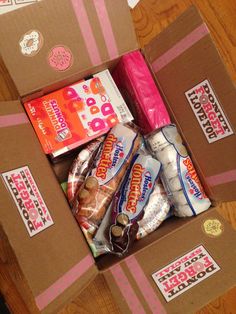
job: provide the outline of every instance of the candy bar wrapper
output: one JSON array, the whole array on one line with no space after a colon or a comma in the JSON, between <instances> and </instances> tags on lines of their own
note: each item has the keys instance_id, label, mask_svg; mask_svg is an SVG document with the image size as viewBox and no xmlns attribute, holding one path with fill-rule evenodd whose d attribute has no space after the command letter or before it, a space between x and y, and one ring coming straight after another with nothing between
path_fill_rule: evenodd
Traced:
<instances>
[{"instance_id":1,"label":"candy bar wrapper","mask_svg":"<svg viewBox=\"0 0 236 314\"><path fill-rule=\"evenodd\" d=\"M161 166L160 162L148 155L145 155L137 153L134 157L130 166L121 184L120 188L115 195L112 204L110 225L106 231L107 243L108 247L107 251L120 255L126 254L129 248L136 239L139 228L138 222L144 217L144 209L154 188L156 182L160 172Z\"/></svg>"},{"instance_id":2,"label":"candy bar wrapper","mask_svg":"<svg viewBox=\"0 0 236 314\"><path fill-rule=\"evenodd\" d=\"M74 161L70 169L68 177L67 192L67 197L70 204L73 208L74 199L77 192L80 187L83 183L90 169L96 155L102 142L104 141L105 137L102 136L90 142L85 148L80 151L77 157Z\"/></svg>"},{"instance_id":3,"label":"candy bar wrapper","mask_svg":"<svg viewBox=\"0 0 236 314\"><path fill-rule=\"evenodd\" d=\"M108 208L113 196L119 185L134 155L141 145L141 136L133 128L119 124L111 129L101 147L90 173L84 182L80 187L76 194L73 206L73 212L82 229L90 240L90 236L94 236Z\"/></svg>"},{"instance_id":4,"label":"candy bar wrapper","mask_svg":"<svg viewBox=\"0 0 236 314\"><path fill-rule=\"evenodd\" d=\"M147 134L155 130L171 123L170 118L163 101L154 81L146 63L140 51L135 51L122 56L118 64L112 74L114 80L130 108L134 117L136 124L141 128L143 133Z\"/></svg>"},{"instance_id":5,"label":"candy bar wrapper","mask_svg":"<svg viewBox=\"0 0 236 314\"><path fill-rule=\"evenodd\" d=\"M175 208L174 213L176 216L183 217L196 215L206 210L210 207L211 203L207 197L202 186L192 162L182 142L182 139L177 130L175 125L172 124L163 128L149 137L148 142L153 153L163 166L163 172L162 176L164 185L169 196Z\"/></svg>"}]
</instances>

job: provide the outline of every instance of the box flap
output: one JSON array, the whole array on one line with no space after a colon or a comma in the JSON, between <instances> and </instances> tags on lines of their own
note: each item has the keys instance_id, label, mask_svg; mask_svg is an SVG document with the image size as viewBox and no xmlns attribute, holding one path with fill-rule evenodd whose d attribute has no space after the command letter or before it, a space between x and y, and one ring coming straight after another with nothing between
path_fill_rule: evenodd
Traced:
<instances>
[{"instance_id":1,"label":"box flap","mask_svg":"<svg viewBox=\"0 0 236 314\"><path fill-rule=\"evenodd\" d=\"M43 313L51 313L62 306L88 284L96 275L98 271L83 235L71 212L63 192L58 183L46 157L43 152L30 123L19 101L0 103L0 116L1 162L0 171L1 175L0 184L1 194L0 209L1 225L15 254L19 265L33 295L37 306Z\"/></svg>"},{"instance_id":2,"label":"box flap","mask_svg":"<svg viewBox=\"0 0 236 314\"><path fill-rule=\"evenodd\" d=\"M100 65L138 47L128 5L126 0L115 1L109 0L100 0L96 1L88 0L43 0L36 3L2 15L0 17L0 51L5 64L21 96L30 94L57 82L73 76L76 81L79 77L79 73L95 66Z\"/></svg>"},{"instance_id":3,"label":"box flap","mask_svg":"<svg viewBox=\"0 0 236 314\"><path fill-rule=\"evenodd\" d=\"M181 131L191 153L193 159L211 199L225 201L235 200L236 192L236 173L235 162L236 140L235 132L236 126L236 108L234 104L236 96L236 89L227 72L218 53L207 28L195 7L191 7L158 36L144 49L145 55L157 80L159 86L166 100L169 109L176 123Z\"/></svg>"},{"instance_id":4,"label":"box flap","mask_svg":"<svg viewBox=\"0 0 236 314\"><path fill-rule=\"evenodd\" d=\"M124 259L120 264L116 264L110 267L105 273L106 280L114 295L123 313L193 313L217 297L224 293L235 285L236 271L234 266L236 261L236 250L235 245L236 237L236 233L228 223L213 209L195 218L180 228L141 250L135 254ZM160 229L172 221L166 221ZM231 249L226 250L226 247Z\"/></svg>"}]
</instances>

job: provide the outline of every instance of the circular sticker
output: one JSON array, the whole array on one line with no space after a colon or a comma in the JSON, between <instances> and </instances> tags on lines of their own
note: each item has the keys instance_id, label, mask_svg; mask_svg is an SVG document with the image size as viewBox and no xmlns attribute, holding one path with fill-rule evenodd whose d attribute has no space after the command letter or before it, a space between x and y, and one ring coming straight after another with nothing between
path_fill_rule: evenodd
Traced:
<instances>
[{"instance_id":1,"label":"circular sticker","mask_svg":"<svg viewBox=\"0 0 236 314\"><path fill-rule=\"evenodd\" d=\"M54 46L49 53L48 58L49 65L55 70L58 71L63 71L68 70L71 66L73 62L73 57L71 52L70 49L64 46Z\"/></svg>"},{"instance_id":2,"label":"circular sticker","mask_svg":"<svg viewBox=\"0 0 236 314\"><path fill-rule=\"evenodd\" d=\"M35 56L40 50L43 45L43 37L41 33L39 31L35 30L30 30L21 37L19 43L21 53L25 56L30 57Z\"/></svg>"},{"instance_id":3,"label":"circular sticker","mask_svg":"<svg viewBox=\"0 0 236 314\"><path fill-rule=\"evenodd\" d=\"M208 219L203 222L202 227L203 231L210 237L217 237L221 235L223 231L224 228L223 225L220 220L216 219L212 218L214 219Z\"/></svg>"}]
</instances>

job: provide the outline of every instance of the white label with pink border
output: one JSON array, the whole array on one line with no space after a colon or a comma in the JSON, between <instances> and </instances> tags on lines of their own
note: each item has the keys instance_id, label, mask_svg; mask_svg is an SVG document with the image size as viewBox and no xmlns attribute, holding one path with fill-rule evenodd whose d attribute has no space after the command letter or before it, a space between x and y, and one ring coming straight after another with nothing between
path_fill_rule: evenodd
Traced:
<instances>
[{"instance_id":1,"label":"white label with pink border","mask_svg":"<svg viewBox=\"0 0 236 314\"><path fill-rule=\"evenodd\" d=\"M226 137L234 133L229 122L213 89L208 79L206 79L184 93L199 123L209 143L211 143Z\"/></svg>"},{"instance_id":2,"label":"white label with pink border","mask_svg":"<svg viewBox=\"0 0 236 314\"><path fill-rule=\"evenodd\" d=\"M152 274L152 277L163 295L166 301L168 302L172 300L188 290L214 274L221 269L202 245L201 245L159 270Z\"/></svg>"},{"instance_id":3,"label":"white label with pink border","mask_svg":"<svg viewBox=\"0 0 236 314\"><path fill-rule=\"evenodd\" d=\"M53 225L53 221L48 209L42 197L31 173L28 167L24 166L4 173L2 173L2 177L17 207L21 217L30 236L31 237L35 235L44 230L50 226Z\"/></svg>"}]
</instances>

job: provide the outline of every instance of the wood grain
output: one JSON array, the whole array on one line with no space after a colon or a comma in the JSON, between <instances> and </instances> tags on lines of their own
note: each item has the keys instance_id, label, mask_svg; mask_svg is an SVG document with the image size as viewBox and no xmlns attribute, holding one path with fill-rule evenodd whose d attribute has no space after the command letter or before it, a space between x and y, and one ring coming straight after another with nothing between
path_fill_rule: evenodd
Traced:
<instances>
[{"instance_id":1,"label":"wood grain","mask_svg":"<svg viewBox=\"0 0 236 314\"><path fill-rule=\"evenodd\" d=\"M222 57L233 80L236 82L236 0L141 0L139 4L132 12L132 16L138 39L141 47L145 45L187 8L194 3L200 10L203 16L206 21ZM103 276L99 276L76 299L59 312L60 314L91 313L120 313L104 279ZM5 252L0 257L0 288L6 299L13 313L28 313L27 307L32 313L36 313L32 307L30 294L25 294L28 296L28 300L22 297L23 284L18 283L21 280L12 281L8 274L15 270L15 276L21 276L16 272L17 267ZM199 314L225 314L236 313L236 287L197 312ZM9 100L19 98L13 83L0 59L0 81L1 87L0 96L0 100ZM219 213L236 228L236 201L229 203L223 203L219 208ZM4 239L2 239L0 248L4 248ZM17 285L19 292L15 289Z\"/></svg>"}]
</instances>

